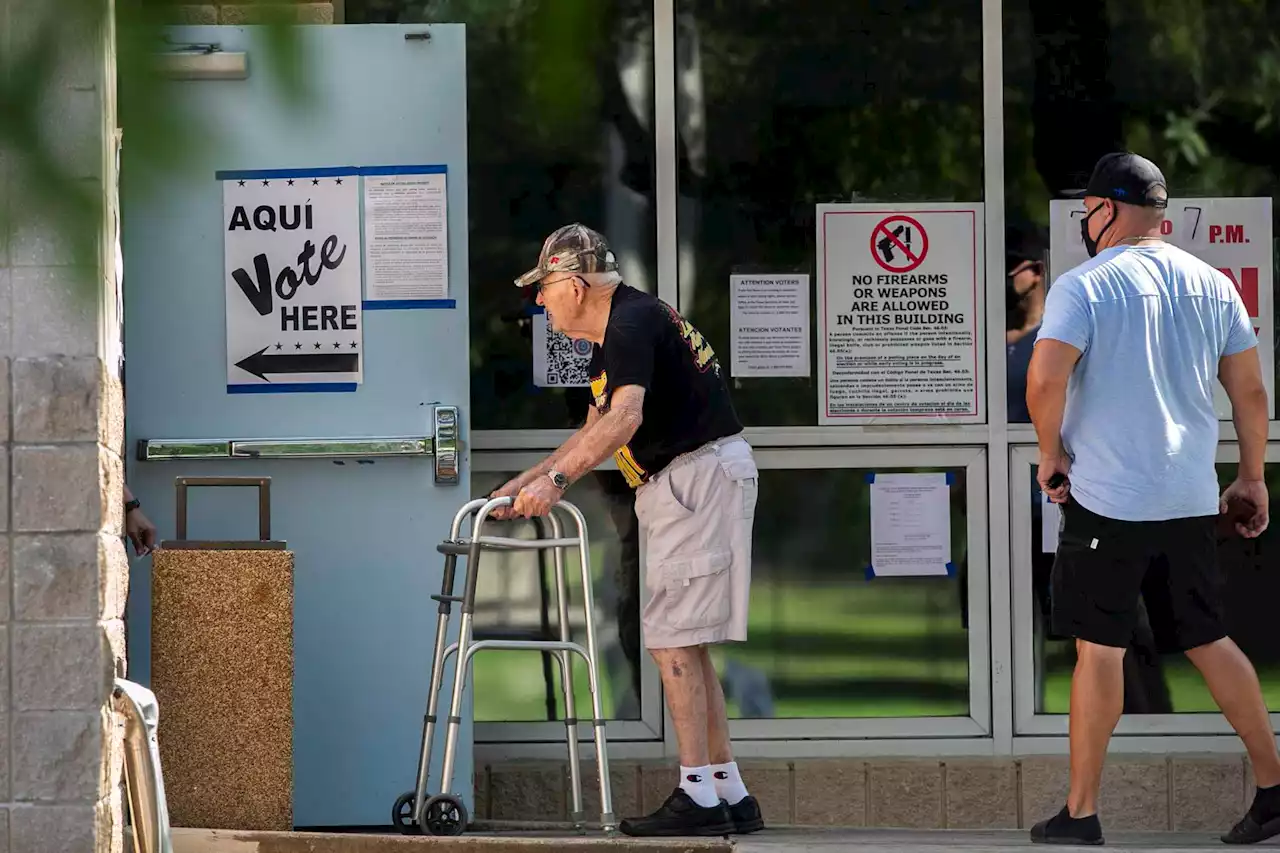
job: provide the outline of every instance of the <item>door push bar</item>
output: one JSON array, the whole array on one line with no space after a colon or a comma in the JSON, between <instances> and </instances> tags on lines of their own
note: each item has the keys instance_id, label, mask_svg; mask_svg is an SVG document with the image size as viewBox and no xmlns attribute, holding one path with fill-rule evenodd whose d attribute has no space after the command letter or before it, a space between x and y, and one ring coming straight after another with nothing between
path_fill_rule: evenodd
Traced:
<instances>
[{"instance_id":1,"label":"door push bar","mask_svg":"<svg viewBox=\"0 0 1280 853\"><path fill-rule=\"evenodd\" d=\"M224 460L229 459L325 459L403 457L431 457L434 461L434 482L439 485L457 485L460 480L460 460L461 442L459 438L458 409L452 406L436 406L434 410L432 435L362 438L203 439L138 439L137 444L138 461Z\"/></svg>"}]
</instances>

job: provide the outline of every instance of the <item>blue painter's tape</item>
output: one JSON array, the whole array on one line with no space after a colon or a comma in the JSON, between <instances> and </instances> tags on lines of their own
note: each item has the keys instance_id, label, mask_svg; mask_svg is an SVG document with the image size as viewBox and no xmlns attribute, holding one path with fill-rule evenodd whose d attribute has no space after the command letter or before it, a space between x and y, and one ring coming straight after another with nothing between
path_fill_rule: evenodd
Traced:
<instances>
[{"instance_id":1,"label":"blue painter's tape","mask_svg":"<svg viewBox=\"0 0 1280 853\"><path fill-rule=\"evenodd\" d=\"M954 563L950 561L946 563L946 569L948 577L956 578L957 571L956 567Z\"/></svg>"},{"instance_id":2,"label":"blue painter's tape","mask_svg":"<svg viewBox=\"0 0 1280 853\"><path fill-rule=\"evenodd\" d=\"M356 176L361 171L356 167L335 167L263 170L220 170L215 173L215 177L219 180L249 180Z\"/></svg>"},{"instance_id":3,"label":"blue painter's tape","mask_svg":"<svg viewBox=\"0 0 1280 853\"><path fill-rule=\"evenodd\" d=\"M875 571L873 566L868 565L865 569L865 579L869 581L876 578Z\"/></svg>"},{"instance_id":4,"label":"blue painter's tape","mask_svg":"<svg viewBox=\"0 0 1280 853\"><path fill-rule=\"evenodd\" d=\"M455 299L406 299L404 300L388 300L366 301L362 303L363 310L369 311L380 310L448 309L455 309L457 305Z\"/></svg>"},{"instance_id":5,"label":"blue painter's tape","mask_svg":"<svg viewBox=\"0 0 1280 853\"><path fill-rule=\"evenodd\" d=\"M945 474L945 481L948 486L954 485L955 481L955 474L951 471L947 471Z\"/></svg>"},{"instance_id":6,"label":"blue painter's tape","mask_svg":"<svg viewBox=\"0 0 1280 853\"><path fill-rule=\"evenodd\" d=\"M260 394L283 393L332 393L355 392L358 388L357 383L273 383L269 384L261 384L227 385L227 394Z\"/></svg>"},{"instance_id":7,"label":"blue painter's tape","mask_svg":"<svg viewBox=\"0 0 1280 853\"><path fill-rule=\"evenodd\" d=\"M368 176L404 175L411 174L447 174L447 166L442 164L434 164L430 165L371 166L358 168L358 174Z\"/></svg>"},{"instance_id":8,"label":"blue painter's tape","mask_svg":"<svg viewBox=\"0 0 1280 853\"><path fill-rule=\"evenodd\" d=\"M876 476L875 472L866 472L865 479L866 483L871 484L875 483Z\"/></svg>"}]
</instances>

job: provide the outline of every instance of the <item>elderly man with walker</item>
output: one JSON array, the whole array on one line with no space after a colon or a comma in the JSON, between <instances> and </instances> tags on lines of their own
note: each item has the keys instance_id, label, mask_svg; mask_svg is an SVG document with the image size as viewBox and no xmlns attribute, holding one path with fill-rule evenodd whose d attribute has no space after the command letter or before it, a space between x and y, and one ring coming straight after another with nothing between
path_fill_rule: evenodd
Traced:
<instances>
[{"instance_id":1,"label":"elderly man with walker","mask_svg":"<svg viewBox=\"0 0 1280 853\"><path fill-rule=\"evenodd\" d=\"M504 516L546 516L571 484L611 457L636 493L636 514L641 527L649 601L641 617L645 645L659 666L669 712L676 731L681 766L679 783L666 802L651 815L622 821L620 829L631 836L707 836L754 832L764 826L757 800L748 794L732 755L724 695L708 651L710 644L746 641L753 523L757 498L758 471L712 346L668 304L622 283L615 256L599 233L575 222L556 231L544 243L537 267L516 280L517 287L535 287L537 303L546 309L550 328L594 345L590 369L593 404L584 425L547 458L492 493L515 500Z\"/></svg>"}]
</instances>

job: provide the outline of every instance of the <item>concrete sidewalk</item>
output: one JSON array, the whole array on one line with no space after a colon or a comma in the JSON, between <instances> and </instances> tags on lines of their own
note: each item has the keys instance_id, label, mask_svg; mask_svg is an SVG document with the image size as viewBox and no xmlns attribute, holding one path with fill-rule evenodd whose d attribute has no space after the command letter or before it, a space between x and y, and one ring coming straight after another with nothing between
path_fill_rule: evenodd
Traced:
<instances>
[{"instance_id":1,"label":"concrete sidewalk","mask_svg":"<svg viewBox=\"0 0 1280 853\"><path fill-rule=\"evenodd\" d=\"M1072 847L1032 845L1025 830L989 831L940 830L936 831L780 829L764 831L735 842L735 853L834 853L846 850L862 853L948 853L1022 849L1049 851L1066 849L1136 851L1143 853L1202 853L1207 850L1227 851L1237 849L1221 843L1216 835L1208 833L1140 833L1106 832L1107 844L1103 847ZM1280 850L1280 838L1253 849Z\"/></svg>"},{"instance_id":2,"label":"concrete sidewalk","mask_svg":"<svg viewBox=\"0 0 1280 853\"><path fill-rule=\"evenodd\" d=\"M607 838L595 831L582 836L564 832L494 832L446 838L310 833L270 833L174 829L174 853L425 853L435 850L463 853L539 853L550 850L572 853L782 853L834 853L847 850L857 853L949 853L1021 849L1056 850L1063 848L1031 845L1025 830L986 832L951 830L936 831L777 829L730 841L719 839L634 839L623 836ZM1210 833L1114 833L1107 834L1108 844L1102 848L1065 848L1137 851L1144 853L1201 853L1208 850L1231 850ZM1280 839L1254 849L1280 850Z\"/></svg>"}]
</instances>

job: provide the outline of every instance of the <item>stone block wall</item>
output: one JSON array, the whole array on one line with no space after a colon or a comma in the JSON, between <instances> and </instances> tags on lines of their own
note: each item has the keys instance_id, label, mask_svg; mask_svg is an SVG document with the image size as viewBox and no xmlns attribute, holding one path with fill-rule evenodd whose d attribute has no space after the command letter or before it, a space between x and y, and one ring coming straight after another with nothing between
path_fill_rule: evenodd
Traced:
<instances>
[{"instance_id":1,"label":"stone block wall","mask_svg":"<svg viewBox=\"0 0 1280 853\"><path fill-rule=\"evenodd\" d=\"M176 25L248 25L261 22L266 14L283 12L300 24L335 24L335 4L331 2L309 2L305 0L284 0L273 4L245 2L220 2L177 4L166 3L164 15L167 22Z\"/></svg>"},{"instance_id":2,"label":"stone block wall","mask_svg":"<svg viewBox=\"0 0 1280 853\"><path fill-rule=\"evenodd\" d=\"M114 236L107 216L97 236L101 252L97 267L79 268L57 226L32 224L36 194L20 157L0 146L0 202L7 214L0 232L0 849L18 853L115 853L122 850L122 726L111 709L112 679L123 670L127 561L120 535L123 522L122 477L123 416L120 382L107 368L102 355L113 331L105 324L103 306L114 297L114 266L108 261ZM107 154L115 131L113 30L110 23L67 34L53 83L43 94L41 113L48 121L44 142L75 178L100 191L107 210L114 202L114 157ZM42 15L58 14L58 6L43 0L0 0L0 38L8 57Z\"/></svg>"},{"instance_id":3,"label":"stone block wall","mask_svg":"<svg viewBox=\"0 0 1280 853\"><path fill-rule=\"evenodd\" d=\"M1060 810L1065 801L1068 779L1068 758L1055 756L1013 759L949 758L942 760L867 759L740 762L744 780L761 805L767 824L778 826L849 827L928 829L1025 829ZM1253 796L1252 774L1243 755L1137 756L1113 755L1105 768L1100 808L1107 830L1223 832L1243 815ZM561 822L570 819L567 763L516 761L477 767L475 784L478 821ZM646 813L660 806L676 784L677 768L668 763L613 761L610 768L614 810L620 817ZM582 773L587 820L598 821L600 809L594 764L584 762Z\"/></svg>"}]
</instances>

